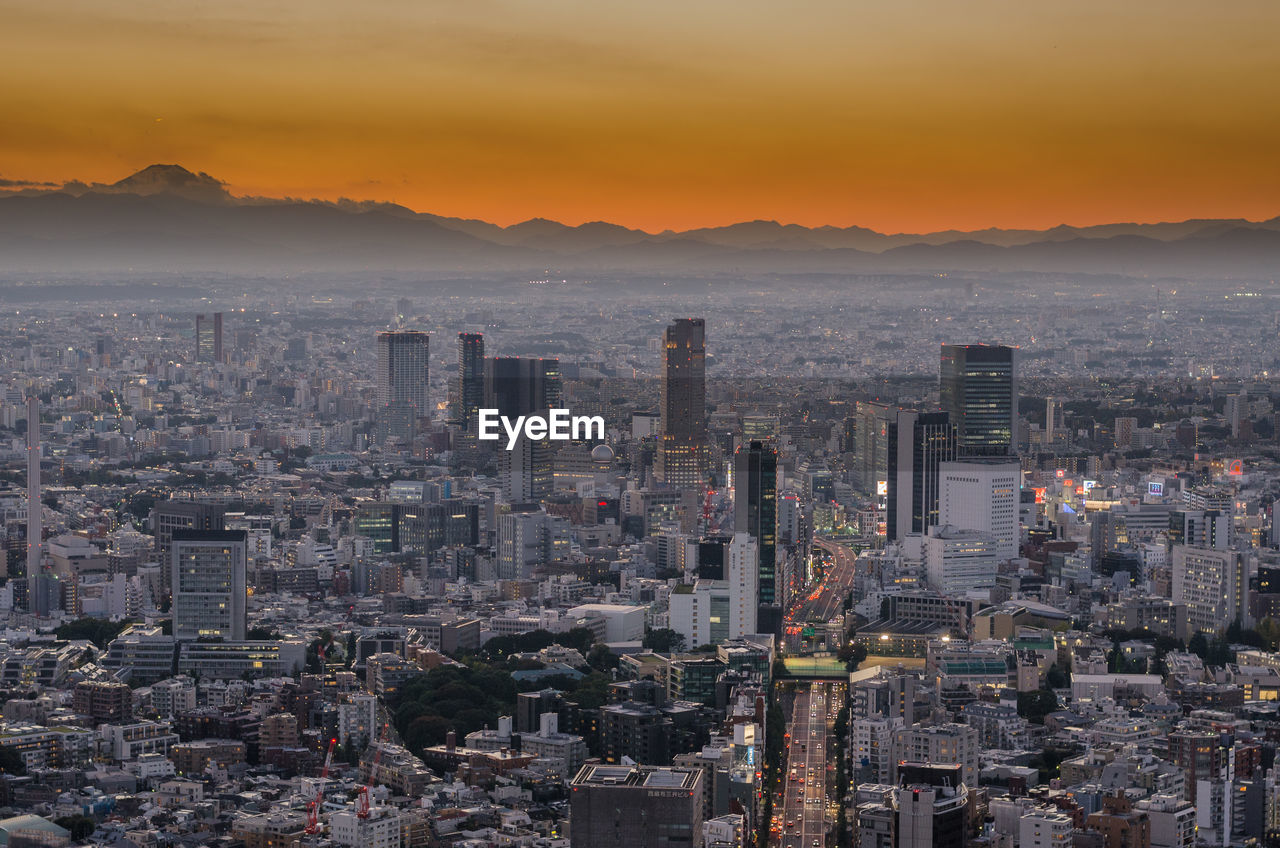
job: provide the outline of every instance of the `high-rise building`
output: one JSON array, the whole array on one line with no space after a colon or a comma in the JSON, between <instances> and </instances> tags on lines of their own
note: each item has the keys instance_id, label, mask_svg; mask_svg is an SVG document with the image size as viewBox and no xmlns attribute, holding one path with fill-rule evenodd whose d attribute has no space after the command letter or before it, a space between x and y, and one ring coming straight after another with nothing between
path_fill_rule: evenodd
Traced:
<instances>
[{"instance_id":1,"label":"high-rise building","mask_svg":"<svg viewBox=\"0 0 1280 848\"><path fill-rule=\"evenodd\" d=\"M739 447L735 455L734 469L735 503L735 530L749 534L756 544L759 562L757 583L758 599L758 624L766 632L777 632L781 626L781 609L785 601L777 575L777 450L760 441L752 441L748 445Z\"/></svg>"},{"instance_id":2,"label":"high-rise building","mask_svg":"<svg viewBox=\"0 0 1280 848\"><path fill-rule=\"evenodd\" d=\"M1114 446L1119 449L1129 449L1132 445L1135 431L1138 425L1138 419L1134 417L1116 417L1114 421L1113 428Z\"/></svg>"},{"instance_id":3,"label":"high-rise building","mask_svg":"<svg viewBox=\"0 0 1280 848\"><path fill-rule=\"evenodd\" d=\"M959 765L941 765L907 762L899 765L899 786L894 792L895 815L894 820L896 848L962 848L965 843L965 834L968 815L968 793Z\"/></svg>"},{"instance_id":4,"label":"high-rise building","mask_svg":"<svg viewBox=\"0 0 1280 848\"><path fill-rule=\"evenodd\" d=\"M929 585L945 594L961 594L970 589L994 587L998 569L997 544L990 534L943 525L932 527L924 540L925 569Z\"/></svg>"},{"instance_id":5,"label":"high-rise building","mask_svg":"<svg viewBox=\"0 0 1280 848\"><path fill-rule=\"evenodd\" d=\"M484 338L481 333L458 333L458 364L459 372L457 405L455 409L455 421L469 432L475 425L477 410L483 406L485 399L485 371Z\"/></svg>"},{"instance_id":6,"label":"high-rise building","mask_svg":"<svg viewBox=\"0 0 1280 848\"><path fill-rule=\"evenodd\" d=\"M499 517L497 531L497 577L501 580L527 580L534 570L555 561L567 559L569 544L568 521L562 517L550 515L542 511L507 512Z\"/></svg>"},{"instance_id":7,"label":"high-rise building","mask_svg":"<svg viewBox=\"0 0 1280 848\"><path fill-rule=\"evenodd\" d=\"M198 314L195 319L195 335L196 349L195 361L205 363L220 363L224 361L223 344L223 313L217 312L209 315Z\"/></svg>"},{"instance_id":8,"label":"high-rise building","mask_svg":"<svg viewBox=\"0 0 1280 848\"><path fill-rule=\"evenodd\" d=\"M26 573L29 611L39 616L47 616L53 609L44 601L50 594L37 591L37 584L43 569L43 554L45 550L43 535L41 488L41 461L39 400L34 395L28 398L27 427L27 452L28 456L27 479L27 543Z\"/></svg>"},{"instance_id":9,"label":"high-rise building","mask_svg":"<svg viewBox=\"0 0 1280 848\"><path fill-rule=\"evenodd\" d=\"M377 421L380 438L413 439L418 419L430 416L429 393L429 335L424 331L380 331L377 336Z\"/></svg>"},{"instance_id":10,"label":"high-rise building","mask_svg":"<svg viewBox=\"0 0 1280 848\"><path fill-rule=\"evenodd\" d=\"M690 848L701 844L704 803L703 770L699 768L613 765L584 765L571 782L571 848L596 848L607 845L613 848Z\"/></svg>"},{"instance_id":11,"label":"high-rise building","mask_svg":"<svg viewBox=\"0 0 1280 848\"><path fill-rule=\"evenodd\" d=\"M705 324L701 318L675 320L665 331L661 408L661 429L656 460L655 475L659 482L676 487L698 488L705 482L706 472Z\"/></svg>"},{"instance_id":12,"label":"high-rise building","mask_svg":"<svg viewBox=\"0 0 1280 848\"><path fill-rule=\"evenodd\" d=\"M1018 412L1018 386L1014 348L1005 346L943 344L941 350L940 399L943 410L949 413L952 421L958 428L960 453L964 456L1004 456L1013 454Z\"/></svg>"},{"instance_id":13,"label":"high-rise building","mask_svg":"<svg viewBox=\"0 0 1280 848\"><path fill-rule=\"evenodd\" d=\"M560 363L556 358L492 357L484 361L483 387L484 407L497 410L499 415L513 419L560 407L562 390ZM460 357L462 342L460 337Z\"/></svg>"},{"instance_id":14,"label":"high-rise building","mask_svg":"<svg viewBox=\"0 0 1280 848\"><path fill-rule=\"evenodd\" d=\"M1019 514L1022 471L1018 461L995 460L987 461L943 462L939 468L939 505L938 522L943 525L950 525L962 530L973 530L989 535L995 540L997 560L1008 561L1018 555L1020 537Z\"/></svg>"},{"instance_id":15,"label":"high-rise building","mask_svg":"<svg viewBox=\"0 0 1280 848\"><path fill-rule=\"evenodd\" d=\"M171 542L174 532L180 530L220 531L224 529L225 509L222 505L185 500L171 500L155 504L150 512L149 521L159 562L163 564L161 570L161 595L167 597L172 593L170 561Z\"/></svg>"},{"instance_id":16,"label":"high-rise building","mask_svg":"<svg viewBox=\"0 0 1280 848\"><path fill-rule=\"evenodd\" d=\"M885 411L886 467L886 531L888 540L897 540L912 534L923 534L938 523L939 485L939 469L941 464L955 459L957 448L956 428L946 412L925 413L907 410Z\"/></svg>"},{"instance_id":17,"label":"high-rise building","mask_svg":"<svg viewBox=\"0 0 1280 848\"><path fill-rule=\"evenodd\" d=\"M778 608L776 604L763 605L759 586L762 569L761 545L752 535L742 529L735 533L727 551L727 575L730 598L729 625L729 638L738 638L761 631L759 623L762 608L772 614ZM775 629L780 629L781 617L779 612Z\"/></svg>"},{"instance_id":18,"label":"high-rise building","mask_svg":"<svg viewBox=\"0 0 1280 848\"><path fill-rule=\"evenodd\" d=\"M219 638L225 641L243 641L246 637L246 574L247 532L242 530L178 530L172 532L170 559L174 639L193 640L204 638Z\"/></svg>"},{"instance_id":19,"label":"high-rise building","mask_svg":"<svg viewBox=\"0 0 1280 848\"><path fill-rule=\"evenodd\" d=\"M1054 397L1046 398L1046 407L1044 433L1044 439L1046 443L1051 443L1055 440L1058 428L1060 424L1061 406L1060 401Z\"/></svg>"},{"instance_id":20,"label":"high-rise building","mask_svg":"<svg viewBox=\"0 0 1280 848\"><path fill-rule=\"evenodd\" d=\"M1191 630L1214 634L1237 621L1243 626L1249 626L1248 602L1247 565L1238 551L1179 545L1173 545L1172 550L1172 599L1174 603L1186 605L1188 626Z\"/></svg>"},{"instance_id":21,"label":"high-rise building","mask_svg":"<svg viewBox=\"0 0 1280 848\"><path fill-rule=\"evenodd\" d=\"M554 488L555 452L548 438L533 440L521 433L509 450L504 449L498 451L498 469L504 498L511 503L534 502L549 496Z\"/></svg>"}]
</instances>

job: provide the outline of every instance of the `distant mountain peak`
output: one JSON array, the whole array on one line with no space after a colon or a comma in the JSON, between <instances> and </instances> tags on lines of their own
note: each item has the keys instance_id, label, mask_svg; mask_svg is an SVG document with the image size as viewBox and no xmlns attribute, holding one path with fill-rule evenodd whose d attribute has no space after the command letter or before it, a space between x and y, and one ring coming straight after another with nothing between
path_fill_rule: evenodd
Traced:
<instances>
[{"instance_id":1,"label":"distant mountain peak","mask_svg":"<svg viewBox=\"0 0 1280 848\"><path fill-rule=\"evenodd\" d=\"M194 172L178 164L152 164L112 184L95 184L92 190L139 195L171 194L206 202L227 202L232 199L222 182L204 172Z\"/></svg>"}]
</instances>

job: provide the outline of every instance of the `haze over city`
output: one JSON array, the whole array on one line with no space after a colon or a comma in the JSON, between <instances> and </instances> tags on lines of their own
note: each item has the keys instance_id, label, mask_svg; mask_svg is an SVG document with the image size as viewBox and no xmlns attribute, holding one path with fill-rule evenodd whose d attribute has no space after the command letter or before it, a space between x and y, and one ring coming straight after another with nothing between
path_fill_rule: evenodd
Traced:
<instances>
[{"instance_id":1,"label":"haze over city","mask_svg":"<svg viewBox=\"0 0 1280 848\"><path fill-rule=\"evenodd\" d=\"M9 2L4 7L0 148L0 846L185 848L1280 848L1280 166L1280 6L1269 2L801 3L439 2Z\"/></svg>"}]
</instances>

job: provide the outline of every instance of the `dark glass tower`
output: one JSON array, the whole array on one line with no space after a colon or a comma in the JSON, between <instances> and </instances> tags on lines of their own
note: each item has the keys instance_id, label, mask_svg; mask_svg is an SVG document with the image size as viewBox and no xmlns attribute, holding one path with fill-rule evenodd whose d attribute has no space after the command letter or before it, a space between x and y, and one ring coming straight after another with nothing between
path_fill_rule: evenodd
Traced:
<instances>
[{"instance_id":1,"label":"dark glass tower","mask_svg":"<svg viewBox=\"0 0 1280 848\"><path fill-rule=\"evenodd\" d=\"M512 419L553 408L559 408L561 401L561 377L558 359L507 357L494 357L484 361L484 407L498 410L499 414Z\"/></svg>"},{"instance_id":2,"label":"dark glass tower","mask_svg":"<svg viewBox=\"0 0 1280 848\"><path fill-rule=\"evenodd\" d=\"M210 315L198 314L195 319L196 357L196 362L218 363L223 361L223 313L217 312Z\"/></svg>"},{"instance_id":3,"label":"dark glass tower","mask_svg":"<svg viewBox=\"0 0 1280 848\"><path fill-rule=\"evenodd\" d=\"M739 447L735 455L735 530L750 534L757 544L759 557L757 590L758 594L757 626L763 632L777 632L780 628L782 599L776 571L777 527L777 451L759 441L752 441L748 445Z\"/></svg>"},{"instance_id":4,"label":"dark glass tower","mask_svg":"<svg viewBox=\"0 0 1280 848\"><path fill-rule=\"evenodd\" d=\"M660 482L676 487L699 487L705 482L706 466L705 335L705 320L698 318L677 320L665 330L661 409L661 429L657 457L656 476Z\"/></svg>"},{"instance_id":5,"label":"dark glass tower","mask_svg":"<svg viewBox=\"0 0 1280 848\"><path fill-rule=\"evenodd\" d=\"M485 396L485 371L484 338L481 333L458 333L458 361L459 371L458 394L458 404L455 412L456 422L468 430L474 425L478 409L483 405Z\"/></svg>"},{"instance_id":6,"label":"dark glass tower","mask_svg":"<svg viewBox=\"0 0 1280 848\"><path fill-rule=\"evenodd\" d=\"M940 398L942 409L950 414L959 431L960 456L1007 456L1013 454L1017 414L1017 381L1013 348L1005 346L965 345L943 345L941 349Z\"/></svg>"},{"instance_id":7,"label":"dark glass tower","mask_svg":"<svg viewBox=\"0 0 1280 848\"><path fill-rule=\"evenodd\" d=\"M946 412L923 413L899 409L886 427L887 449L887 503L886 526L887 538L892 541L909 534L924 534L938 522L940 463L957 459L957 429Z\"/></svg>"}]
</instances>

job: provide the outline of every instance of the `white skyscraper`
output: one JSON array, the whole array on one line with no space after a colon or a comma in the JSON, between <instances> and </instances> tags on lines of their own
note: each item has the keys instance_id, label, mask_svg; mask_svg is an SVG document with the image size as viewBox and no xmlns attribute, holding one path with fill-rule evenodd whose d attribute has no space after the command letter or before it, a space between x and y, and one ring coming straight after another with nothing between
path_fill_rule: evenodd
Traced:
<instances>
[{"instance_id":1,"label":"white skyscraper","mask_svg":"<svg viewBox=\"0 0 1280 848\"><path fill-rule=\"evenodd\" d=\"M939 473L939 524L990 535L996 542L996 555L999 561L1006 561L1018 555L1020 537L1019 508L1022 474L1018 460L987 462L966 461L941 463Z\"/></svg>"},{"instance_id":2,"label":"white skyscraper","mask_svg":"<svg viewBox=\"0 0 1280 848\"><path fill-rule=\"evenodd\" d=\"M1217 633L1238 619L1242 626L1249 626L1247 566L1238 551L1176 545L1172 548L1172 601L1186 605L1188 625L1193 631Z\"/></svg>"},{"instance_id":3,"label":"white skyscraper","mask_svg":"<svg viewBox=\"0 0 1280 848\"><path fill-rule=\"evenodd\" d=\"M759 545L748 532L736 532L728 548L726 574L730 591L730 639L757 632L758 589L759 575Z\"/></svg>"}]
</instances>

